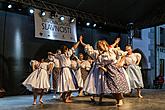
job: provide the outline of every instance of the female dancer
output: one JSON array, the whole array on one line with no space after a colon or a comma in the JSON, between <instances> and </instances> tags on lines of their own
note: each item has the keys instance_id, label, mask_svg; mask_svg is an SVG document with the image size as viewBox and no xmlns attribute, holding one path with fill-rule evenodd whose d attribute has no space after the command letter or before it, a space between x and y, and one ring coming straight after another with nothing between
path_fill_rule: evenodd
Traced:
<instances>
[{"instance_id":1,"label":"female dancer","mask_svg":"<svg viewBox=\"0 0 165 110\"><path fill-rule=\"evenodd\" d=\"M61 52L61 54L60 55L56 54L54 56L59 59L61 67L60 74L58 78L57 92L62 93L62 98L64 102L68 103L72 102L71 98L70 96L72 91L76 91L78 88L77 80L76 80L75 76L71 70L70 67L71 69L71 62L70 58L73 53L77 48L79 44L79 42L78 42L70 49L69 50L67 46L63 46Z\"/></svg>"},{"instance_id":2,"label":"female dancer","mask_svg":"<svg viewBox=\"0 0 165 110\"><path fill-rule=\"evenodd\" d=\"M119 56L119 52L121 52L120 55L121 54L125 55L125 52L117 51L115 48L111 47L110 49L108 44L107 46L108 43L104 40L102 41L103 45L109 53L111 57L112 57L114 58L108 61L104 61L102 62L106 71L105 75L106 77L106 81L108 88L106 92L111 93L113 94L117 101L117 105L120 106L124 103L123 102L122 99L124 98L123 95L123 93L129 93L130 91L127 79L126 78L125 74L122 68L118 66L121 62L119 57L123 57L121 56ZM118 41L119 43L119 40Z\"/></svg>"},{"instance_id":3,"label":"female dancer","mask_svg":"<svg viewBox=\"0 0 165 110\"><path fill-rule=\"evenodd\" d=\"M58 99L59 97L57 95L57 80L59 76L60 72L60 64L59 59L55 58L54 55L53 56L50 51L50 55L48 51L48 59L54 63L54 67L52 72L53 80L53 84L54 94L53 98L54 98ZM56 54L60 54L59 55L62 53L60 52L62 51L58 50L57 49Z\"/></svg>"},{"instance_id":4,"label":"female dancer","mask_svg":"<svg viewBox=\"0 0 165 110\"><path fill-rule=\"evenodd\" d=\"M123 59L125 60L123 60L125 65L124 65L126 69L127 73L128 74L131 86L131 89L137 89L137 95L139 98L143 98L143 96L141 94L141 88L142 88L144 87L142 78L142 74L139 66L138 66L140 62L141 58L141 55L138 53L133 53L132 51L132 47L129 45L126 46L126 51L128 52L127 56Z\"/></svg>"},{"instance_id":5,"label":"female dancer","mask_svg":"<svg viewBox=\"0 0 165 110\"><path fill-rule=\"evenodd\" d=\"M99 99L100 104L102 101L102 96L104 93L105 88L105 84L104 71L103 72L100 68L101 66L101 62L104 60L109 59L109 55L108 52L104 52L105 49L104 49L102 44L101 41L98 41L97 44L97 50L95 50L88 44L83 43L82 39L82 35L80 38L81 45L82 44L84 46L85 50L88 54L89 55L94 59L94 63L92 68L85 82L84 89L84 91L93 95L91 98L91 101L94 102L95 102L94 95L99 95L100 98Z\"/></svg>"},{"instance_id":6,"label":"female dancer","mask_svg":"<svg viewBox=\"0 0 165 110\"><path fill-rule=\"evenodd\" d=\"M39 63L38 61L38 64L32 66L34 66L38 68L34 70L22 84L29 90L33 92L34 99L33 101L33 105L37 104L36 103L37 95L39 92L40 96L39 101L41 105L43 103L42 98L43 94L49 90L50 86L49 81L49 77L48 75L51 70L52 72L53 67L51 65L53 64L45 62L44 62L43 58ZM50 68L47 67L49 66Z\"/></svg>"},{"instance_id":7,"label":"female dancer","mask_svg":"<svg viewBox=\"0 0 165 110\"><path fill-rule=\"evenodd\" d=\"M76 57L78 56L72 55L72 61L71 59L72 64L71 62L72 67L71 65L73 71L75 74L76 79L77 79L79 90L79 97L80 95L80 91L82 90L83 86L83 81L82 77L81 73L82 75L81 71L79 59Z\"/></svg>"},{"instance_id":8,"label":"female dancer","mask_svg":"<svg viewBox=\"0 0 165 110\"><path fill-rule=\"evenodd\" d=\"M87 77L91 68L92 60L90 56L88 56L87 60L84 60L84 56L81 52L79 55L79 62L81 71L81 75L83 82L83 86L84 88L84 84ZM84 95L83 92L83 87L80 91L80 92L79 96L83 96Z\"/></svg>"},{"instance_id":9,"label":"female dancer","mask_svg":"<svg viewBox=\"0 0 165 110\"><path fill-rule=\"evenodd\" d=\"M115 43L114 44L109 46L109 44L104 40L102 40L103 44L105 47L105 48L109 47L109 51L112 53L115 53L117 62L116 63L120 68L120 70L124 72L121 73L124 73L127 83L128 83L129 91L131 91L131 88L129 79L128 75L126 71L122 65L122 58L126 56L127 54L127 52L124 52L124 51L119 48L121 47L118 47L119 41L120 43L120 38L118 37L115 41Z\"/></svg>"},{"instance_id":10,"label":"female dancer","mask_svg":"<svg viewBox=\"0 0 165 110\"><path fill-rule=\"evenodd\" d=\"M84 90L89 93L94 94L100 95L99 102L102 102L102 97L104 93L112 93L115 97L117 101L117 105L119 105L119 106L123 104L122 99L122 93L128 92L128 85L125 78L124 74L122 74L116 66L115 63L117 62L115 53L111 50L110 51L109 47L104 45L102 41L98 41L97 45L97 49L99 50L92 50L94 49L90 46L83 43L81 39L80 41L85 47L85 48L89 55L91 55L95 60L94 64L86 80ZM94 99L95 98L91 99L94 100Z\"/></svg>"}]
</instances>

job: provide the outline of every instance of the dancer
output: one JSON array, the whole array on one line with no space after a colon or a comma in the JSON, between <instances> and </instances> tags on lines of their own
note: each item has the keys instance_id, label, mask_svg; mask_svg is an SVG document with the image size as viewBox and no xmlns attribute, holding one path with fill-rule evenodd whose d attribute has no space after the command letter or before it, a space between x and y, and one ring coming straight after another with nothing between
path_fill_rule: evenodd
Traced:
<instances>
[{"instance_id":1,"label":"dancer","mask_svg":"<svg viewBox=\"0 0 165 110\"><path fill-rule=\"evenodd\" d=\"M81 76L83 80L83 86L84 88L84 84L87 77L91 68L91 63L92 65L93 61L89 55L87 58L87 60L84 60L84 56L81 52L79 55L79 60L81 72ZM83 92L83 87L80 91L79 96L83 96L84 95Z\"/></svg>"},{"instance_id":2,"label":"dancer","mask_svg":"<svg viewBox=\"0 0 165 110\"><path fill-rule=\"evenodd\" d=\"M70 49L69 50L67 46L63 46L61 52L61 54L60 55L56 54L54 54L55 57L59 59L61 67L60 74L58 78L57 92L62 93L62 98L64 102L68 103L72 102L71 98L70 95L71 97L71 92L74 91L75 91L79 88L78 87L77 81L74 75L71 71L70 66L71 68L71 63L70 58L71 56L77 48L79 44L79 42L78 42Z\"/></svg>"},{"instance_id":3,"label":"dancer","mask_svg":"<svg viewBox=\"0 0 165 110\"><path fill-rule=\"evenodd\" d=\"M39 62L36 60L31 60L30 63L31 68L32 66L32 71L33 71L38 68L38 66Z\"/></svg>"},{"instance_id":4,"label":"dancer","mask_svg":"<svg viewBox=\"0 0 165 110\"><path fill-rule=\"evenodd\" d=\"M77 79L79 90L79 97L80 95L80 91L82 90L83 86L83 82L81 70L80 66L80 62L76 55L73 54L72 57L71 63L72 61L71 65L73 66L71 66L73 71L75 74L76 79Z\"/></svg>"},{"instance_id":5,"label":"dancer","mask_svg":"<svg viewBox=\"0 0 165 110\"><path fill-rule=\"evenodd\" d=\"M43 59L36 65L38 66L34 65L38 68L34 70L22 84L28 89L28 90L33 92L33 98L34 96L33 105L35 105L36 104L37 94L40 94L39 103L42 104L43 104L42 98L44 93L44 92L48 92L48 91L50 87L48 73L50 73L51 70L52 72L52 66L49 65L51 65L50 63L46 62L45 63ZM50 66L50 67L49 69L48 66Z\"/></svg>"},{"instance_id":6,"label":"dancer","mask_svg":"<svg viewBox=\"0 0 165 110\"><path fill-rule=\"evenodd\" d=\"M104 70L103 72L100 68L101 66L101 62L104 60L109 60L110 57L108 52L105 51L105 49L102 44L101 41L98 41L97 44L97 50L94 50L93 47L88 44L83 43L82 39L82 35L80 38L80 41L82 45L83 45L85 50L88 54L89 55L94 59L94 63L90 72L85 82L84 89L85 92L92 94L92 97L90 98L92 102L95 102L94 95L99 95L99 103L103 102L102 101L102 98L105 91L105 79Z\"/></svg>"},{"instance_id":7,"label":"dancer","mask_svg":"<svg viewBox=\"0 0 165 110\"><path fill-rule=\"evenodd\" d=\"M105 75L107 85L108 89L106 89L106 92L111 93L113 94L117 101L117 105L119 106L123 105L123 101L121 100L125 97L123 97L123 93L129 93L130 91L129 87L128 82L124 73L123 69L119 66L121 61L120 62L120 58L118 59L116 58L121 56L118 56L118 52L121 52L121 49L120 51L116 51L112 46L110 49L108 44L104 39L102 42L105 49L106 51L107 49L109 53L111 57L112 58L108 61L109 60L104 60L102 63L103 67L102 65L104 71L106 72ZM116 42L118 42L121 40L115 40L117 41L114 43L118 44ZM124 55L125 55L125 52L120 53Z\"/></svg>"},{"instance_id":8,"label":"dancer","mask_svg":"<svg viewBox=\"0 0 165 110\"><path fill-rule=\"evenodd\" d=\"M115 43L110 46L109 45L105 40L102 40L104 46L107 46L104 48L109 47L109 51L112 53L115 53L116 57L117 63L116 63L118 67L119 67L121 71L124 71L121 73L124 73L127 83L128 83L129 91L131 91L131 88L129 78L127 73L124 67L123 68L121 61L122 63L121 59L127 55L127 52L124 51L120 49L119 45L118 47L120 41L120 37L117 37L115 41ZM121 62L121 66L120 64Z\"/></svg>"},{"instance_id":9,"label":"dancer","mask_svg":"<svg viewBox=\"0 0 165 110\"><path fill-rule=\"evenodd\" d=\"M124 93L128 92L128 85L125 78L124 74L122 74L119 70L116 65L116 61L117 62L115 53L110 49L108 45L104 45L102 41L98 41L97 44L97 49L99 50L94 50L91 46L84 44L81 39L80 41L85 48L89 55L91 55L94 59L95 61L93 66L86 80L84 90L89 93L94 94L96 94L100 96L99 100L100 104L102 102L102 98L104 93L112 93L115 97L117 101L117 105L119 105L119 106L123 104L123 100L122 102L123 97L122 93ZM93 101L94 101L94 97L90 99Z\"/></svg>"},{"instance_id":10,"label":"dancer","mask_svg":"<svg viewBox=\"0 0 165 110\"><path fill-rule=\"evenodd\" d=\"M48 54L48 59L54 63L54 67L52 72L53 74L52 73L53 79L53 85L54 93L53 98L58 99L59 97L57 95L57 80L59 76L60 72L60 63L59 59L55 58L54 55L52 55L49 51ZM61 50L57 50L56 53L56 54L60 55L61 54Z\"/></svg>"},{"instance_id":11,"label":"dancer","mask_svg":"<svg viewBox=\"0 0 165 110\"><path fill-rule=\"evenodd\" d=\"M141 94L141 90L144 86L142 78L142 74L139 66L138 66L141 60L141 55L138 53L133 53L132 51L132 47L129 45L126 46L126 50L128 53L126 57L125 57L123 61L124 63L125 69L126 67L127 74L128 74L131 86L131 89L137 89L137 95L139 98L143 98L143 96Z\"/></svg>"}]
</instances>

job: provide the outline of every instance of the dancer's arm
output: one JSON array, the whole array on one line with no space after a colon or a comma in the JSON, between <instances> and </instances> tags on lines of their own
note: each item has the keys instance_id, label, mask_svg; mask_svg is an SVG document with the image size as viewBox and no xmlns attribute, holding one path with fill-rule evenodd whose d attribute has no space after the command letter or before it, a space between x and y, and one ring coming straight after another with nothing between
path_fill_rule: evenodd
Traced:
<instances>
[{"instance_id":1,"label":"dancer's arm","mask_svg":"<svg viewBox=\"0 0 165 110\"><path fill-rule=\"evenodd\" d=\"M110 46L114 48L115 46L119 44L120 40L120 38L117 38L113 44Z\"/></svg>"},{"instance_id":2,"label":"dancer's arm","mask_svg":"<svg viewBox=\"0 0 165 110\"><path fill-rule=\"evenodd\" d=\"M137 60L136 65L140 65L139 64L141 60L141 54L137 53L136 54Z\"/></svg>"},{"instance_id":3,"label":"dancer's arm","mask_svg":"<svg viewBox=\"0 0 165 110\"><path fill-rule=\"evenodd\" d=\"M78 45L79 47L80 42L79 40L72 48L77 49Z\"/></svg>"},{"instance_id":4,"label":"dancer's arm","mask_svg":"<svg viewBox=\"0 0 165 110\"><path fill-rule=\"evenodd\" d=\"M31 63L32 69L34 72L35 68L35 62L33 61Z\"/></svg>"},{"instance_id":5,"label":"dancer's arm","mask_svg":"<svg viewBox=\"0 0 165 110\"><path fill-rule=\"evenodd\" d=\"M80 43L80 41L79 41L74 45L73 46L71 49L70 48L66 55L67 57L71 57L75 52Z\"/></svg>"},{"instance_id":6,"label":"dancer's arm","mask_svg":"<svg viewBox=\"0 0 165 110\"><path fill-rule=\"evenodd\" d=\"M116 66L119 67L123 67L124 66L126 57L124 56L117 62Z\"/></svg>"},{"instance_id":7,"label":"dancer's arm","mask_svg":"<svg viewBox=\"0 0 165 110\"><path fill-rule=\"evenodd\" d=\"M86 45L83 41L83 36L81 35L79 40L81 44L85 47Z\"/></svg>"},{"instance_id":8,"label":"dancer's arm","mask_svg":"<svg viewBox=\"0 0 165 110\"><path fill-rule=\"evenodd\" d=\"M83 37L81 35L80 37L80 43L84 46L85 52L89 55L94 59L95 59L98 54L98 51L93 49L93 47L88 44L86 44L82 41Z\"/></svg>"}]
</instances>

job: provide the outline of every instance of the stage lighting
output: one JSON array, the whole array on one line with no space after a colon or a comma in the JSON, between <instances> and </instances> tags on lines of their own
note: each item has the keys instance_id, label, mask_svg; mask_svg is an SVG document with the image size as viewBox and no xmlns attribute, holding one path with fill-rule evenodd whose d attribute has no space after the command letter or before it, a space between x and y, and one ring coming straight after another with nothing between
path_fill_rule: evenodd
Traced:
<instances>
[{"instance_id":1,"label":"stage lighting","mask_svg":"<svg viewBox=\"0 0 165 110\"><path fill-rule=\"evenodd\" d=\"M75 20L75 18L71 18L71 22L72 24Z\"/></svg>"},{"instance_id":2,"label":"stage lighting","mask_svg":"<svg viewBox=\"0 0 165 110\"><path fill-rule=\"evenodd\" d=\"M50 18L51 17L53 20L55 17L55 12L51 12Z\"/></svg>"},{"instance_id":3,"label":"stage lighting","mask_svg":"<svg viewBox=\"0 0 165 110\"><path fill-rule=\"evenodd\" d=\"M88 26L91 24L88 22L85 24Z\"/></svg>"},{"instance_id":4,"label":"stage lighting","mask_svg":"<svg viewBox=\"0 0 165 110\"><path fill-rule=\"evenodd\" d=\"M45 16L46 14L46 12L42 10L40 14L42 15L40 16Z\"/></svg>"},{"instance_id":5,"label":"stage lighting","mask_svg":"<svg viewBox=\"0 0 165 110\"><path fill-rule=\"evenodd\" d=\"M34 9L31 8L29 11L32 15L34 13Z\"/></svg>"},{"instance_id":6,"label":"stage lighting","mask_svg":"<svg viewBox=\"0 0 165 110\"><path fill-rule=\"evenodd\" d=\"M64 16L61 16L60 19L62 21L64 21L65 17L64 19Z\"/></svg>"},{"instance_id":7,"label":"stage lighting","mask_svg":"<svg viewBox=\"0 0 165 110\"><path fill-rule=\"evenodd\" d=\"M22 11L22 7L18 7L18 11Z\"/></svg>"},{"instance_id":8,"label":"stage lighting","mask_svg":"<svg viewBox=\"0 0 165 110\"><path fill-rule=\"evenodd\" d=\"M96 24L93 24L93 27L96 27Z\"/></svg>"},{"instance_id":9,"label":"stage lighting","mask_svg":"<svg viewBox=\"0 0 165 110\"><path fill-rule=\"evenodd\" d=\"M10 3L8 6L9 9L13 7L12 6Z\"/></svg>"}]
</instances>

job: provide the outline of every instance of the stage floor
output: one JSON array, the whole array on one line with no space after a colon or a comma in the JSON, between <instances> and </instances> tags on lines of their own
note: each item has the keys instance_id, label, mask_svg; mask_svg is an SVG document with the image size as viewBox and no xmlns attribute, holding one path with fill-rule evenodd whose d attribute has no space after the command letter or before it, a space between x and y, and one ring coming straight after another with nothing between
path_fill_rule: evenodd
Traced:
<instances>
[{"instance_id":1,"label":"stage floor","mask_svg":"<svg viewBox=\"0 0 165 110\"><path fill-rule=\"evenodd\" d=\"M103 99L103 103L101 104L96 103L96 104L91 103L89 99L90 98L89 96L81 97L74 97L73 99L73 103L64 103L58 100L53 99L53 94L48 94L43 97L44 103L43 105L37 104L39 105L32 105L32 99L33 99L32 95L18 96L12 96L8 97L0 98L0 110L41 110L165 110L165 89L163 90L144 89L142 95L143 93L144 98L142 99L137 98L133 96L131 97L125 97L124 101L124 105L121 107L117 107L115 104L115 99L110 98L112 97L107 97Z\"/></svg>"}]
</instances>

